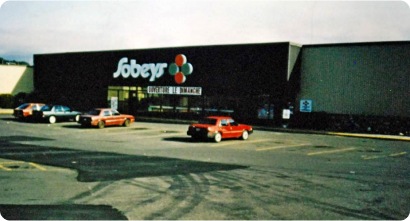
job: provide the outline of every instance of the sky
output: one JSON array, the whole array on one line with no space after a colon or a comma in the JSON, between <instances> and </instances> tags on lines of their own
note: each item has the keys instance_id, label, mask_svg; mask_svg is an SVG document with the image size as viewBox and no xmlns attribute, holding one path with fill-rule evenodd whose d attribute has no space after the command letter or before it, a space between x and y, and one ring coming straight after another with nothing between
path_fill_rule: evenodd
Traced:
<instances>
[{"instance_id":1,"label":"sky","mask_svg":"<svg viewBox=\"0 0 410 221\"><path fill-rule=\"evenodd\" d=\"M1 2L0 15L0 57L9 60L25 61L33 65L33 54L135 49L190 46L282 42L293 42L301 45L337 43L395 41L410 41L410 12L409 3L404 1L284 1L262 0L137 0L133 1L11 1Z\"/></svg>"}]
</instances>

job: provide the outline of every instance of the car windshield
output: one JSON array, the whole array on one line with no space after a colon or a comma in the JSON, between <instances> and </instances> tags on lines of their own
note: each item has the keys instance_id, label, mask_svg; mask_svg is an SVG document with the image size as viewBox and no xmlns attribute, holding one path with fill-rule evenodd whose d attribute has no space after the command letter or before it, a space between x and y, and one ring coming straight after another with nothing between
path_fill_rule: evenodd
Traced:
<instances>
[{"instance_id":1,"label":"car windshield","mask_svg":"<svg viewBox=\"0 0 410 221\"><path fill-rule=\"evenodd\" d=\"M202 119L197 122L200 124L205 124L212 125L216 125L217 121L216 119L206 118L204 119Z\"/></svg>"},{"instance_id":2,"label":"car windshield","mask_svg":"<svg viewBox=\"0 0 410 221\"><path fill-rule=\"evenodd\" d=\"M42 111L51 111L53 107L53 105L46 105L42 107L41 110Z\"/></svg>"},{"instance_id":3,"label":"car windshield","mask_svg":"<svg viewBox=\"0 0 410 221\"><path fill-rule=\"evenodd\" d=\"M34 110L41 110L41 108L45 105L34 105L29 109Z\"/></svg>"},{"instance_id":4,"label":"car windshield","mask_svg":"<svg viewBox=\"0 0 410 221\"><path fill-rule=\"evenodd\" d=\"M24 109L28 107L30 105L28 104L23 104L19 106L18 109Z\"/></svg>"},{"instance_id":5,"label":"car windshield","mask_svg":"<svg viewBox=\"0 0 410 221\"><path fill-rule=\"evenodd\" d=\"M96 109L93 109L91 110L86 114L91 115L99 115L101 111Z\"/></svg>"}]
</instances>

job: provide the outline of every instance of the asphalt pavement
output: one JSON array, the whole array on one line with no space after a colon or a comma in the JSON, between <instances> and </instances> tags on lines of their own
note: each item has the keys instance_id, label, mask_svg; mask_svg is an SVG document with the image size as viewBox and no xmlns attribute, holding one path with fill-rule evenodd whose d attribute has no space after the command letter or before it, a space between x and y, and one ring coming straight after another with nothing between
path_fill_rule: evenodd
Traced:
<instances>
[{"instance_id":1,"label":"asphalt pavement","mask_svg":"<svg viewBox=\"0 0 410 221\"><path fill-rule=\"evenodd\" d=\"M339 136L356 137L361 138L378 139L387 140L391 140L410 141L410 137L408 136L395 135L375 134L352 133L340 132L327 131L292 128L288 128L269 126L252 126L257 130L261 130L279 132L293 133L312 134L330 135ZM152 122L165 123L181 123L186 124L193 123L193 121L187 120L173 119L169 119L149 117L136 117L136 121ZM0 108L0 114L5 114L5 115L13 113L13 109L4 109Z\"/></svg>"}]
</instances>

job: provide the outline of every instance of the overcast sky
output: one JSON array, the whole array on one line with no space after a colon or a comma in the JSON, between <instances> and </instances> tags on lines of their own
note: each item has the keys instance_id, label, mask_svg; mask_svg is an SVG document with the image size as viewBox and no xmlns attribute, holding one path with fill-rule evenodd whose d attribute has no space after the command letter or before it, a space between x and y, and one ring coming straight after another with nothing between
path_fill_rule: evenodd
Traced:
<instances>
[{"instance_id":1,"label":"overcast sky","mask_svg":"<svg viewBox=\"0 0 410 221\"><path fill-rule=\"evenodd\" d=\"M0 9L0 57L10 60L20 60L33 64L33 54L69 52L170 47L186 46L278 42L290 41L301 44L389 41L410 41L410 9L408 3L401 1L367 1L363 2L347 1L323 1L319 2L309 1L238 0L140 0L138 1L93 1L89 2L79 1L11 1L3 2Z\"/></svg>"}]
</instances>

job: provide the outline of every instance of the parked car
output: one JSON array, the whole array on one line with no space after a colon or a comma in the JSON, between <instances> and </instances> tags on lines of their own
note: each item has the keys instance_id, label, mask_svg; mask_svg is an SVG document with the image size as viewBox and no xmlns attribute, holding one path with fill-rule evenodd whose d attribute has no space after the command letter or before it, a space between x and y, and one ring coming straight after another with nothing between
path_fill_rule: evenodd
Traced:
<instances>
[{"instance_id":1,"label":"parked car","mask_svg":"<svg viewBox=\"0 0 410 221\"><path fill-rule=\"evenodd\" d=\"M24 119L26 119L32 116L33 109L34 110L39 110L46 104L40 103L25 103L21 105L13 110L13 116L21 120Z\"/></svg>"},{"instance_id":2,"label":"parked car","mask_svg":"<svg viewBox=\"0 0 410 221\"><path fill-rule=\"evenodd\" d=\"M135 119L133 115L120 114L117 110L108 108L96 108L91 110L85 115L81 115L78 123L80 123L83 127L92 126L96 126L101 129L105 127L106 126L118 125L122 125L128 127L132 123L136 120Z\"/></svg>"},{"instance_id":3,"label":"parked car","mask_svg":"<svg viewBox=\"0 0 410 221\"><path fill-rule=\"evenodd\" d=\"M33 114L34 120L39 121L47 121L51 124L55 123L58 121L63 121L74 120L78 122L80 118L80 115L84 113L77 111L73 111L68 107L60 105L45 105L38 111L33 111Z\"/></svg>"},{"instance_id":4,"label":"parked car","mask_svg":"<svg viewBox=\"0 0 410 221\"><path fill-rule=\"evenodd\" d=\"M218 117L212 116L214 117L209 117L199 121L197 124L193 124L188 127L187 135L192 136L193 139L204 138L212 138L215 142L219 142L223 139L228 138L240 138L247 141L249 135L253 133L253 129L250 125L239 124L230 117Z\"/></svg>"}]
</instances>

